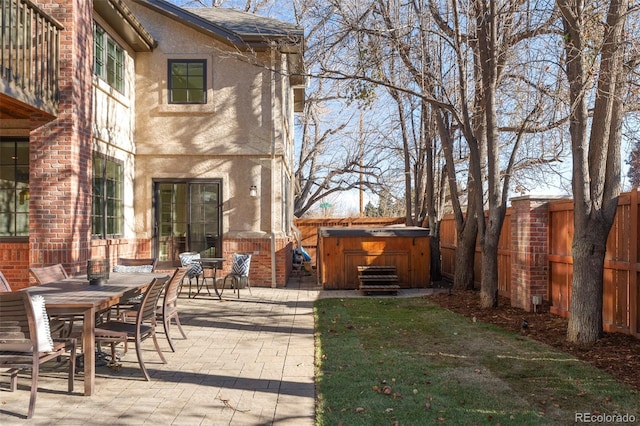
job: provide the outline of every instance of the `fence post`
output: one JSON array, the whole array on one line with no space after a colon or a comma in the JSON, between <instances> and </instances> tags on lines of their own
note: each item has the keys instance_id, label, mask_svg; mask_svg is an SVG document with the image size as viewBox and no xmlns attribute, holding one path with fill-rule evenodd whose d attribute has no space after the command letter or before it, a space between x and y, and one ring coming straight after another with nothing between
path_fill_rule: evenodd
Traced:
<instances>
[{"instance_id":1,"label":"fence post","mask_svg":"<svg viewBox=\"0 0 640 426\"><path fill-rule=\"evenodd\" d=\"M548 275L549 223L548 203L550 198L538 198L534 196L524 196L511 199L512 210L511 225L511 305L529 311L534 310L534 295L539 301L548 300Z\"/></svg>"}]
</instances>

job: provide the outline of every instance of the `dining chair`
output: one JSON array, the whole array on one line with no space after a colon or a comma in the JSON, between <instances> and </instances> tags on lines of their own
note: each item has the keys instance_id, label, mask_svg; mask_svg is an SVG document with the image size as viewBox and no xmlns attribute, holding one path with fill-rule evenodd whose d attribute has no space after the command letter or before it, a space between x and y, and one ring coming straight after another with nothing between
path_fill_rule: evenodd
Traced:
<instances>
[{"instance_id":1,"label":"dining chair","mask_svg":"<svg viewBox=\"0 0 640 426\"><path fill-rule=\"evenodd\" d=\"M180 286L190 267L181 267L176 269L171 279L165 289L160 315L162 319L165 334L170 347L173 352L175 352L175 350L170 333L170 329L171 321L174 320L183 338L186 339L187 337L183 329L180 321L177 307L177 303Z\"/></svg>"},{"instance_id":2,"label":"dining chair","mask_svg":"<svg viewBox=\"0 0 640 426\"><path fill-rule=\"evenodd\" d=\"M32 275L36 280L39 285L61 280L68 278L68 275L62 264L56 264L51 266L39 267L30 267L29 270ZM50 319L52 332L59 332L60 337L68 337L72 332L75 320L82 320L82 316L52 316Z\"/></svg>"},{"instance_id":3,"label":"dining chair","mask_svg":"<svg viewBox=\"0 0 640 426\"><path fill-rule=\"evenodd\" d=\"M122 272L126 273L131 272L154 272L157 265L157 258L119 258L116 265L113 266L113 272Z\"/></svg>"},{"instance_id":4,"label":"dining chair","mask_svg":"<svg viewBox=\"0 0 640 426\"><path fill-rule=\"evenodd\" d=\"M29 270L38 283L39 284L45 284L51 282L62 280L68 278L68 275L62 264L57 264L49 266L41 267L30 267Z\"/></svg>"},{"instance_id":5,"label":"dining chair","mask_svg":"<svg viewBox=\"0 0 640 426\"><path fill-rule=\"evenodd\" d=\"M62 356L69 351L68 392L73 393L75 374L76 348L76 338L53 339L48 325L44 299L41 295L30 297L27 292L1 292L0 297L0 369L9 369L10 375L10 390L15 391L17 387L18 372L23 369L31 369L32 378L30 399L27 418L31 418L34 412L38 385L39 366L48 361Z\"/></svg>"},{"instance_id":6,"label":"dining chair","mask_svg":"<svg viewBox=\"0 0 640 426\"><path fill-rule=\"evenodd\" d=\"M162 309L157 312L157 320L162 322L166 338L172 351L175 352L173 341L170 334L170 329L171 321L174 320L183 338L187 338L180 321L177 305L179 290L180 286L190 267L180 267L175 270L167 285L165 286L164 295L162 298ZM135 321L139 306L121 312L121 320L127 322Z\"/></svg>"},{"instance_id":7,"label":"dining chair","mask_svg":"<svg viewBox=\"0 0 640 426\"><path fill-rule=\"evenodd\" d=\"M199 287L199 280L201 276L204 281L204 270L202 266L196 259L200 259L200 253L194 252L184 252L179 254L180 261L183 267L188 266L189 269L186 275L189 281L189 297L191 297L191 291L192 281L195 277L196 283L196 289L200 288Z\"/></svg>"},{"instance_id":8,"label":"dining chair","mask_svg":"<svg viewBox=\"0 0 640 426\"><path fill-rule=\"evenodd\" d=\"M95 330L95 335L96 343L99 347L103 343L109 343L111 347L111 359L114 363L116 359L116 352L115 348L118 343L122 343L135 342L136 353L141 370L146 380L150 382L150 377L145 366L142 356L141 343L148 338L151 337L154 343L156 350L164 364L166 361L159 346L156 336L157 314L157 305L161 294L166 285L169 280L169 276L166 276L158 278L154 278L145 292L139 309L136 314L136 319L135 323L126 322L121 320L109 320L98 325Z\"/></svg>"},{"instance_id":9,"label":"dining chair","mask_svg":"<svg viewBox=\"0 0 640 426\"><path fill-rule=\"evenodd\" d=\"M155 271L157 260L156 258L119 258L117 264L113 266L113 272L126 273L151 273ZM142 299L142 293L134 296L125 298L122 302L117 304L111 309L115 311L115 315L117 319L123 314L122 313L139 305ZM110 318L111 310L108 317Z\"/></svg>"},{"instance_id":10,"label":"dining chair","mask_svg":"<svg viewBox=\"0 0 640 426\"><path fill-rule=\"evenodd\" d=\"M233 288L235 294L237 290L237 297L240 298L240 289L247 287L251 295L251 291L249 279L250 264L251 260L251 254L240 254L234 253L233 256L232 271L224 277L222 288L220 290L220 295L227 286L227 281L229 278L231 288Z\"/></svg>"}]
</instances>

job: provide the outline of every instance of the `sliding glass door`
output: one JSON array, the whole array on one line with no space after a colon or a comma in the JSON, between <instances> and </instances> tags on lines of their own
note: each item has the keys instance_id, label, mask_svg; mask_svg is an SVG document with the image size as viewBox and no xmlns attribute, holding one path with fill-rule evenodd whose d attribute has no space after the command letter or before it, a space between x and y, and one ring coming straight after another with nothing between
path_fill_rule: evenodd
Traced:
<instances>
[{"instance_id":1,"label":"sliding glass door","mask_svg":"<svg viewBox=\"0 0 640 426\"><path fill-rule=\"evenodd\" d=\"M186 181L163 181L154 182L154 204L156 215L156 256L160 266L171 267L180 266L179 253L188 251L200 253L202 257L220 257L222 245L221 237L221 210L222 204L220 200L220 180L204 181L200 180Z\"/></svg>"}]
</instances>

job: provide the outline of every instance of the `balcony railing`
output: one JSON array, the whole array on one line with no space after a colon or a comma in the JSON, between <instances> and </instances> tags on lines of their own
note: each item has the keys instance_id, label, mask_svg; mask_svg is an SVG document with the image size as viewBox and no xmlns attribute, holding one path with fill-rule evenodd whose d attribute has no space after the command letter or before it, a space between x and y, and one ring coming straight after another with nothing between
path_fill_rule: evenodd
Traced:
<instances>
[{"instance_id":1,"label":"balcony railing","mask_svg":"<svg viewBox=\"0 0 640 426\"><path fill-rule=\"evenodd\" d=\"M59 93L59 61L60 53L59 49L60 33L63 28L58 22L40 9L31 0L0 0L0 10L2 22L0 34L0 78L5 94L50 113L55 113L57 109Z\"/></svg>"}]
</instances>

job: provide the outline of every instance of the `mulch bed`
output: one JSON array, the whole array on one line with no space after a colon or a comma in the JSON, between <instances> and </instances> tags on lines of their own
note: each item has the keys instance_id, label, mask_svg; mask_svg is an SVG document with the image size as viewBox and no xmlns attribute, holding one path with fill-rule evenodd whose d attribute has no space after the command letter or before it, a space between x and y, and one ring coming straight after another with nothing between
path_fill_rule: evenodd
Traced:
<instances>
[{"instance_id":1,"label":"mulch bed","mask_svg":"<svg viewBox=\"0 0 640 426\"><path fill-rule=\"evenodd\" d=\"M640 391L640 340L625 334L615 333L607 333L597 342L588 348L566 342L566 336L568 320L550 313L547 306L543 306L536 312L527 312L521 309L510 307L508 298L500 298L498 307L494 309L481 309L479 303L481 298L478 291L454 291L450 294L443 293L427 296L433 301L444 308L470 318L489 323L523 334L554 347L611 374L618 381L628 384ZM522 327L525 320L526 327Z\"/></svg>"}]
</instances>

